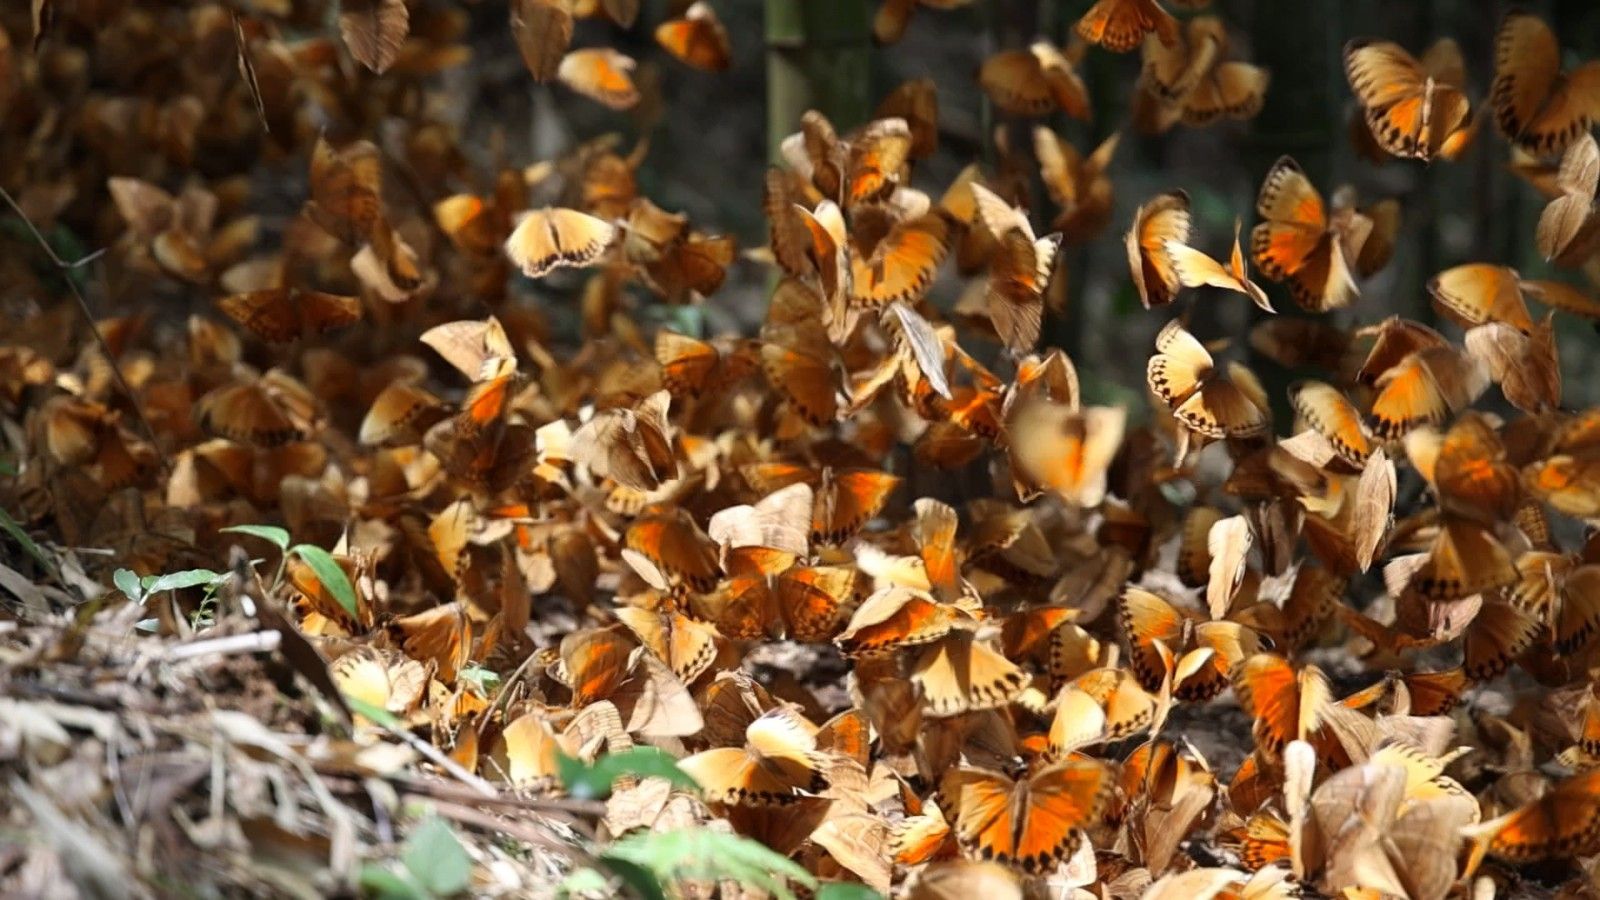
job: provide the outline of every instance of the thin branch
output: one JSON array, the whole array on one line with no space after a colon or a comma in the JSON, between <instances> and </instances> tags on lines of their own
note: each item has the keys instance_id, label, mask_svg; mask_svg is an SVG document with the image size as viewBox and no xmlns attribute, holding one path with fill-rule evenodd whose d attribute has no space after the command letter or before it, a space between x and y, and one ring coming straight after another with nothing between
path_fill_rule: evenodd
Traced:
<instances>
[{"instance_id":1,"label":"thin branch","mask_svg":"<svg viewBox=\"0 0 1600 900\"><path fill-rule=\"evenodd\" d=\"M120 388L127 397L134 414L161 463L164 474L170 476L172 470L171 463L161 446L154 430L144 413L136 395L127 381L114 354L99 329L86 299L76 283L69 275L64 280L75 299L92 335L105 357ZM89 264L105 253L108 248L102 248L72 263L62 260L53 250L47 240L8 191L0 186L0 195L27 227L38 245L58 268L64 272Z\"/></svg>"}]
</instances>

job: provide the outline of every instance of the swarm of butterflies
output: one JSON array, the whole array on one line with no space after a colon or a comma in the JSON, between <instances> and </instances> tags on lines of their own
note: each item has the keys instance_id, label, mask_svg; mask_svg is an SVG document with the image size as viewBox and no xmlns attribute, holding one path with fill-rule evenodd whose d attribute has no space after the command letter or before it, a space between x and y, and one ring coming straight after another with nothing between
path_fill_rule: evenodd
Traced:
<instances>
[{"instance_id":1,"label":"swarm of butterflies","mask_svg":"<svg viewBox=\"0 0 1600 900\"><path fill-rule=\"evenodd\" d=\"M1495 897L1540 888L1591 897L1600 882L1600 539L1600 411L1563 408L1555 316L1600 321L1593 288L1478 261L1439 272L1425 287L1448 330L1396 317L1353 327L1339 313L1391 258L1401 204L1321 189L1287 156L1263 173L1254 219L1218 257L1203 248L1182 189L1144 199L1124 233L1129 277L1146 309L1247 299L1259 313L1246 341L1202 341L1176 316L1156 336L1146 369L1150 416L1088 400L1071 358L1039 346L1044 319L1063 299L1060 245L1094 241L1112 226L1114 136L1085 151L1044 125L993 174L973 165L933 194L912 184L940 137L934 81L902 84L854 131L807 112L761 186L769 240L754 250L649 200L635 178L649 148L610 137L483 179L424 98L424 81L467 60L460 11L388 0L341 4L338 37L302 31L321 6L259 0L235 6L34 3L34 44L0 30L0 177L41 232L87 218L115 235L103 288L129 311L82 330L64 282L89 272L11 249L1 257L0 409L14 474L0 483L0 502L25 528L144 575L216 563L236 539L219 528L270 521L334 551L358 597L351 610L303 560L286 559L278 597L345 693L387 710L466 769L515 792L557 792L559 762L650 744L671 751L698 791L650 777L619 782L600 825L603 835L719 823L800 861L818 875L905 897ZM1354 41L1344 52L1358 145L1375 158L1455 160L1489 120L1512 147L1510 165L1546 196L1537 249L1560 266L1600 277L1599 60L1565 70L1557 38L1539 17L1513 12L1500 23L1489 95L1473 100L1460 50L1447 39L1417 56L1390 41ZM1232 55L1226 24L1199 1L1097 0L1065 48L1044 41L991 56L975 77L1007 117L1093 116L1079 64L1092 49L1143 54L1131 124L1147 134L1255 116L1271 84L1268 72ZM509 28L529 72L617 110L658 105L618 50L569 46L592 20L632 27L637 1L513 0ZM694 309L738 266L763 266L774 281L757 333L710 336L642 308ZM711 3L675 4L653 33L669 64L726 70L735 50ZM1251 723L1239 764L1215 768L1185 732L1237 708ZM252 166L289 164L305 177L288 215L252 214ZM1244 346L1298 373L1279 418ZM958 7L963 0L886 0L874 34L892 44L918 7ZM1048 230L1024 203L1035 171L1049 193ZM207 309L184 318L146 300L198 295ZM582 345L562 348L554 308L573 311ZM964 283L953 305L929 299L936 284ZM410 123L377 136L396 110Z\"/></svg>"}]
</instances>

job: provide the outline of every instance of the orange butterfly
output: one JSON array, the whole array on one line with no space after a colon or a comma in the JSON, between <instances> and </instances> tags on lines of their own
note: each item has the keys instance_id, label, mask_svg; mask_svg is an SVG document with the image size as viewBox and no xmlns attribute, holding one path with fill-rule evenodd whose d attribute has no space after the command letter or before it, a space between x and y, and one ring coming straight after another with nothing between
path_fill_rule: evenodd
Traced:
<instances>
[{"instance_id":1,"label":"orange butterfly","mask_svg":"<svg viewBox=\"0 0 1600 900\"><path fill-rule=\"evenodd\" d=\"M418 442L436 424L449 416L448 410L440 399L422 388L402 381L394 381L374 399L357 433L359 442L367 447Z\"/></svg>"},{"instance_id":2,"label":"orange butterfly","mask_svg":"<svg viewBox=\"0 0 1600 900\"><path fill-rule=\"evenodd\" d=\"M816 323L812 322L809 327L799 325L770 327L764 330L764 341L761 346L761 363L769 383L784 397L799 416L813 426L825 425L837 419L839 407L839 378L834 366L835 352L832 344Z\"/></svg>"},{"instance_id":3,"label":"orange butterfly","mask_svg":"<svg viewBox=\"0 0 1600 900\"><path fill-rule=\"evenodd\" d=\"M620 606L615 611L618 619L634 636L645 649L666 664L683 683L690 684L711 666L718 653L718 631L712 625L697 621L671 609L648 609L637 606Z\"/></svg>"},{"instance_id":4,"label":"orange butterfly","mask_svg":"<svg viewBox=\"0 0 1600 900\"><path fill-rule=\"evenodd\" d=\"M980 710L1002 708L1016 699L1026 685L1027 677L1020 668L965 629L955 629L938 638L916 653L911 665L910 682L920 688L925 715L933 717L952 717Z\"/></svg>"},{"instance_id":5,"label":"orange butterfly","mask_svg":"<svg viewBox=\"0 0 1600 900\"><path fill-rule=\"evenodd\" d=\"M927 293L949 249L949 226L945 218L934 212L899 221L870 248L861 248L853 241L849 245L851 279L849 296L853 305L876 308L897 302L916 303Z\"/></svg>"},{"instance_id":6,"label":"orange butterfly","mask_svg":"<svg viewBox=\"0 0 1600 900\"><path fill-rule=\"evenodd\" d=\"M1487 367L1447 344L1410 353L1378 373L1376 379L1377 395L1372 402L1368 422L1374 434L1384 441L1397 440L1419 425L1440 423L1450 414L1469 405L1487 389L1489 379Z\"/></svg>"},{"instance_id":7,"label":"orange butterfly","mask_svg":"<svg viewBox=\"0 0 1600 900\"><path fill-rule=\"evenodd\" d=\"M675 395L697 396L706 392L720 392L743 380L756 368L757 345L747 342L736 342L729 346L720 346L663 329L656 333L654 349L656 359L661 368L663 385Z\"/></svg>"},{"instance_id":8,"label":"orange butterfly","mask_svg":"<svg viewBox=\"0 0 1600 900\"><path fill-rule=\"evenodd\" d=\"M1242 706L1255 718L1254 733L1258 747L1270 754L1279 753L1289 741L1310 739L1322 726L1333 704L1330 688L1326 678L1317 667L1308 665L1298 671L1283 657L1268 653L1259 653L1243 661L1233 673L1234 685Z\"/></svg>"},{"instance_id":9,"label":"orange butterfly","mask_svg":"<svg viewBox=\"0 0 1600 900\"><path fill-rule=\"evenodd\" d=\"M1340 458L1355 466L1363 466L1374 448L1360 413L1341 391L1321 381L1307 380L1290 385L1289 396L1291 406L1306 425L1326 439Z\"/></svg>"},{"instance_id":10,"label":"orange butterfly","mask_svg":"<svg viewBox=\"0 0 1600 900\"><path fill-rule=\"evenodd\" d=\"M763 493L769 493L796 483L806 483L814 489L814 502L811 521L811 539L817 543L830 544L843 542L881 512L900 481L898 477L878 470L866 469L835 469L829 466L818 469L790 463L757 463L742 467L740 471L747 482Z\"/></svg>"},{"instance_id":11,"label":"orange butterfly","mask_svg":"<svg viewBox=\"0 0 1600 900\"><path fill-rule=\"evenodd\" d=\"M672 55L692 67L713 72L726 70L731 65L731 50L727 33L710 4L700 0L691 4L681 17L663 22L655 31L655 40Z\"/></svg>"},{"instance_id":12,"label":"orange butterfly","mask_svg":"<svg viewBox=\"0 0 1600 900\"><path fill-rule=\"evenodd\" d=\"M1131 51L1143 41L1146 35L1154 33L1163 45L1171 46L1177 43L1180 35L1178 23L1156 0L1099 0L1079 19L1075 27L1077 35L1091 44L1097 44L1113 52L1121 53Z\"/></svg>"},{"instance_id":13,"label":"orange butterfly","mask_svg":"<svg viewBox=\"0 0 1600 900\"><path fill-rule=\"evenodd\" d=\"M546 208L528 212L506 240L505 249L510 259L530 278L538 278L558 268L587 266L597 260L612 245L617 229L613 224L579 211L565 208Z\"/></svg>"},{"instance_id":14,"label":"orange butterfly","mask_svg":"<svg viewBox=\"0 0 1600 900\"><path fill-rule=\"evenodd\" d=\"M1492 322L1502 322L1525 334L1532 330L1533 322L1524 301L1520 279L1516 271L1507 267L1483 263L1475 263L1455 267L1439 273L1428 282L1428 289L1438 310L1465 328L1469 328Z\"/></svg>"},{"instance_id":15,"label":"orange butterfly","mask_svg":"<svg viewBox=\"0 0 1600 900\"><path fill-rule=\"evenodd\" d=\"M891 585L869 596L856 610L845 629L833 641L844 655L855 657L876 655L891 650L928 644L943 638L957 622L969 618L966 612L956 605L939 603L928 593L905 587Z\"/></svg>"},{"instance_id":16,"label":"orange butterfly","mask_svg":"<svg viewBox=\"0 0 1600 900\"><path fill-rule=\"evenodd\" d=\"M968 853L1034 873L1047 871L1085 840L1084 831L1097 824L1111 798L1114 778L1101 763L1088 759L1075 759L1053 764L1015 781L1001 773L975 768L957 768L944 776L939 789L953 815L953 826L960 844Z\"/></svg>"},{"instance_id":17,"label":"orange butterfly","mask_svg":"<svg viewBox=\"0 0 1600 900\"><path fill-rule=\"evenodd\" d=\"M886 198L900 182L910 153L912 141L909 125L903 118L876 119L841 141L830 120L813 109L802 116L800 132L785 139L782 145L783 156L793 169L812 183L822 196L847 209Z\"/></svg>"},{"instance_id":18,"label":"orange butterfly","mask_svg":"<svg viewBox=\"0 0 1600 900\"><path fill-rule=\"evenodd\" d=\"M1265 312L1276 313L1263 289L1250 278L1239 240L1240 224L1236 219L1234 244L1226 266L1204 253L1175 238L1165 238L1163 245L1167 255L1167 261L1179 284L1186 287L1208 286L1243 294ZM1143 283L1137 277L1136 284Z\"/></svg>"},{"instance_id":19,"label":"orange butterfly","mask_svg":"<svg viewBox=\"0 0 1600 900\"><path fill-rule=\"evenodd\" d=\"M1125 236L1125 244L1130 270L1141 301L1146 309L1171 304L1182 284L1169 248L1175 245L1186 248L1192 236L1189 196L1181 190L1158 195L1137 209L1131 228Z\"/></svg>"},{"instance_id":20,"label":"orange butterfly","mask_svg":"<svg viewBox=\"0 0 1600 900\"><path fill-rule=\"evenodd\" d=\"M819 642L831 639L843 624L848 606L855 597L858 575L855 569L842 566L782 566L780 571L766 571L760 566L753 574L731 575L715 593L701 599L706 616L726 636L740 640L779 639L784 637L801 642ZM731 551L727 565L731 573L738 564L734 558L740 551Z\"/></svg>"},{"instance_id":21,"label":"orange butterfly","mask_svg":"<svg viewBox=\"0 0 1600 900\"><path fill-rule=\"evenodd\" d=\"M703 593L713 590L722 576L716 545L682 507L673 507L670 512L660 512L630 523L624 537L623 559L653 587L663 591L682 590Z\"/></svg>"},{"instance_id":22,"label":"orange butterfly","mask_svg":"<svg viewBox=\"0 0 1600 900\"><path fill-rule=\"evenodd\" d=\"M1255 207L1264 220L1252 230L1252 255L1258 268L1272 281L1288 281L1293 298L1304 308L1317 313L1349 305L1358 294L1351 268L1373 230L1374 220L1350 208L1336 208L1330 216L1319 193L1295 161L1286 155L1277 161L1264 180Z\"/></svg>"},{"instance_id":23,"label":"orange butterfly","mask_svg":"<svg viewBox=\"0 0 1600 900\"><path fill-rule=\"evenodd\" d=\"M1231 620L1209 621L1197 610L1177 607L1152 592L1130 586L1123 591L1118 615L1130 652L1130 667L1146 691L1159 691L1169 677L1173 678L1172 694L1182 700L1207 700L1225 689L1233 667L1263 647L1262 636L1253 627Z\"/></svg>"},{"instance_id":24,"label":"orange butterfly","mask_svg":"<svg viewBox=\"0 0 1600 900\"><path fill-rule=\"evenodd\" d=\"M1486 851L1500 858L1519 863L1592 854L1600 845L1600 769L1592 769L1556 783L1540 797L1511 812L1473 828L1471 836L1487 841Z\"/></svg>"},{"instance_id":25,"label":"orange butterfly","mask_svg":"<svg viewBox=\"0 0 1600 900\"><path fill-rule=\"evenodd\" d=\"M603 47L573 50L566 53L557 67L557 77L560 82L574 91L615 110L629 109L639 102L640 94L630 74L637 64L633 59L612 49Z\"/></svg>"},{"instance_id":26,"label":"orange butterfly","mask_svg":"<svg viewBox=\"0 0 1600 900\"><path fill-rule=\"evenodd\" d=\"M1002 111L1023 116L1043 116L1059 108L1070 117L1086 121L1091 117L1090 98L1087 89L1074 67L1074 62L1047 41L1037 41L1025 49L1002 51L986 59L980 69L978 78L980 86Z\"/></svg>"},{"instance_id":27,"label":"orange butterfly","mask_svg":"<svg viewBox=\"0 0 1600 900\"><path fill-rule=\"evenodd\" d=\"M1121 407L1090 407L1080 410L1045 402L1023 402L1012 409L1007 418L1008 448L1018 481L1019 498L1026 500L1036 490L1053 491L1066 502L1083 507L1096 507L1104 497L1107 471L1122 442L1126 421L1126 410Z\"/></svg>"},{"instance_id":28,"label":"orange butterfly","mask_svg":"<svg viewBox=\"0 0 1600 900\"><path fill-rule=\"evenodd\" d=\"M817 748L816 728L795 712L785 708L766 712L747 726L744 747L721 747L699 752L678 761L678 767L701 785L703 795L710 802L732 805L782 806L796 803L827 788L829 761Z\"/></svg>"},{"instance_id":29,"label":"orange butterfly","mask_svg":"<svg viewBox=\"0 0 1600 900\"><path fill-rule=\"evenodd\" d=\"M1472 137L1472 112L1465 91L1465 69L1458 46L1448 38L1433 44L1420 63L1399 45L1388 41L1357 40L1345 45L1344 62L1349 84L1364 109L1368 128L1381 147L1393 155L1429 161L1437 155L1450 160L1459 157Z\"/></svg>"},{"instance_id":30,"label":"orange butterfly","mask_svg":"<svg viewBox=\"0 0 1600 900\"><path fill-rule=\"evenodd\" d=\"M1050 227L1061 232L1066 243L1077 244L1092 239L1110 223L1113 200L1113 186L1107 170L1119 144L1120 132L1114 132L1087 156L1081 156L1075 148L1050 129L1041 126L1034 128L1034 151L1040 167L1040 176L1048 193L1059 209Z\"/></svg>"},{"instance_id":31,"label":"orange butterfly","mask_svg":"<svg viewBox=\"0 0 1600 900\"><path fill-rule=\"evenodd\" d=\"M1600 99L1600 61L1589 61L1570 72L1563 71L1561 48L1555 35L1544 21L1526 12L1510 12L1502 19L1495 38L1495 76L1489 93L1499 130L1510 140L1544 157L1562 153L1573 140L1591 131Z\"/></svg>"},{"instance_id":32,"label":"orange butterfly","mask_svg":"<svg viewBox=\"0 0 1600 900\"><path fill-rule=\"evenodd\" d=\"M1271 78L1267 70L1243 61L1225 60L1228 47L1226 29L1216 16L1204 15L1188 20L1181 40L1170 45L1146 39L1143 44L1144 63L1139 83L1143 89L1135 100L1134 117L1142 132L1163 133L1179 121L1194 127L1203 127L1221 118L1250 119L1260 111Z\"/></svg>"},{"instance_id":33,"label":"orange butterfly","mask_svg":"<svg viewBox=\"0 0 1600 900\"><path fill-rule=\"evenodd\" d=\"M1212 357L1198 340L1174 320L1166 325L1156 337L1156 351L1147 364L1147 384L1188 430L1210 438L1248 438L1265 433L1268 427L1268 407L1264 391L1253 373L1236 363L1230 363L1227 378L1217 371Z\"/></svg>"},{"instance_id":34,"label":"orange butterfly","mask_svg":"<svg viewBox=\"0 0 1600 900\"><path fill-rule=\"evenodd\" d=\"M990 319L1006 347L1016 353L1026 352L1037 342L1041 328L1044 292L1051 281L1062 236L1056 233L1037 239L1025 213L1009 204L984 186L973 182L971 188L979 218L999 244L990 263L987 297Z\"/></svg>"}]
</instances>

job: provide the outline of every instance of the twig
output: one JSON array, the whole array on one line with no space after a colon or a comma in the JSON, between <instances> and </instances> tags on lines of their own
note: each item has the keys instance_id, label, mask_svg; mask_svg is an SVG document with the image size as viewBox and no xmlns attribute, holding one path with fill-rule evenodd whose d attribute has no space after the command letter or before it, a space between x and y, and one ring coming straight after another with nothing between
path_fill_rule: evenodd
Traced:
<instances>
[{"instance_id":1,"label":"twig","mask_svg":"<svg viewBox=\"0 0 1600 900\"><path fill-rule=\"evenodd\" d=\"M133 412L161 463L163 474L170 476L172 470L171 463L161 446L154 430L144 413L136 395L127 381L111 348L99 330L87 301L77 284L69 275L64 280L75 299L92 335L105 357L118 384L128 399ZM102 248L72 263L62 260L53 250L46 239L8 191L0 186L0 195L23 222L53 264L64 272L89 264L108 251Z\"/></svg>"},{"instance_id":2,"label":"twig","mask_svg":"<svg viewBox=\"0 0 1600 900\"><path fill-rule=\"evenodd\" d=\"M447 801L435 800L430 804L436 813L459 823L469 825L493 833L501 833L529 844L573 856L592 864L592 857L580 847L562 841L527 823L497 817L474 808Z\"/></svg>"},{"instance_id":3,"label":"twig","mask_svg":"<svg viewBox=\"0 0 1600 900\"><path fill-rule=\"evenodd\" d=\"M281 642L282 636L277 630L246 633L182 644L170 648L163 656L164 661L173 662L210 654L225 654L269 652L276 650Z\"/></svg>"},{"instance_id":4,"label":"twig","mask_svg":"<svg viewBox=\"0 0 1600 900\"><path fill-rule=\"evenodd\" d=\"M422 740L404 728L391 728L381 723L374 723L389 733L400 738L408 745L472 790L476 794L485 799L494 799L499 797L499 792L489 782L469 771L429 742Z\"/></svg>"}]
</instances>

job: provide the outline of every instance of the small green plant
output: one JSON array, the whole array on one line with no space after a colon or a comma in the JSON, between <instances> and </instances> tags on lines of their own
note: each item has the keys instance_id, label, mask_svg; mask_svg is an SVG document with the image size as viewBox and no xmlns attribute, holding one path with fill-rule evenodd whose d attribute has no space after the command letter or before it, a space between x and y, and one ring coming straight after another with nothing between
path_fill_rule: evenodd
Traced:
<instances>
[{"instance_id":1,"label":"small green plant","mask_svg":"<svg viewBox=\"0 0 1600 900\"><path fill-rule=\"evenodd\" d=\"M446 823L437 817L429 817L418 824L402 847L398 865L374 863L364 864L359 874L359 882L364 894L389 900L434 900L456 896L466 891L470 885L472 861L464 848Z\"/></svg>"},{"instance_id":2,"label":"small green plant","mask_svg":"<svg viewBox=\"0 0 1600 900\"><path fill-rule=\"evenodd\" d=\"M348 576L329 552L314 545L302 543L291 546L289 531L275 526L257 525L239 525L221 529L225 533L235 533L254 537L270 542L279 549L281 555L278 569L272 580L273 590L281 584L288 559L293 556L304 562L352 618L359 618L357 595Z\"/></svg>"},{"instance_id":3,"label":"small green plant","mask_svg":"<svg viewBox=\"0 0 1600 900\"><path fill-rule=\"evenodd\" d=\"M151 598L161 593L197 587L205 587L201 605L190 615L190 624L197 632L214 624L217 591L226 581L227 576L208 569L192 569L156 576L139 576L129 569L117 569L113 574L113 583L133 603L143 605ZM153 631L160 626L155 618L139 621L136 627L146 631Z\"/></svg>"},{"instance_id":4,"label":"small green plant","mask_svg":"<svg viewBox=\"0 0 1600 900\"><path fill-rule=\"evenodd\" d=\"M669 886L684 880L729 881L764 892L780 900L793 900L797 896L791 885L797 885L821 900L865 900L881 896L860 884L822 883L798 864L749 838L703 828L665 832L641 831L621 838L596 857L606 873L584 868L568 877L557 891L562 896L612 896L606 874L620 881L631 893L648 900L667 900Z\"/></svg>"},{"instance_id":5,"label":"small green plant","mask_svg":"<svg viewBox=\"0 0 1600 900\"><path fill-rule=\"evenodd\" d=\"M698 785L690 776L679 768L671 755L655 747L642 746L615 753L604 754L591 763L564 755L558 756L558 771L565 789L571 796L583 799L603 799L609 796L616 780L625 776L665 778L677 787L689 790L698 790Z\"/></svg>"}]
</instances>

